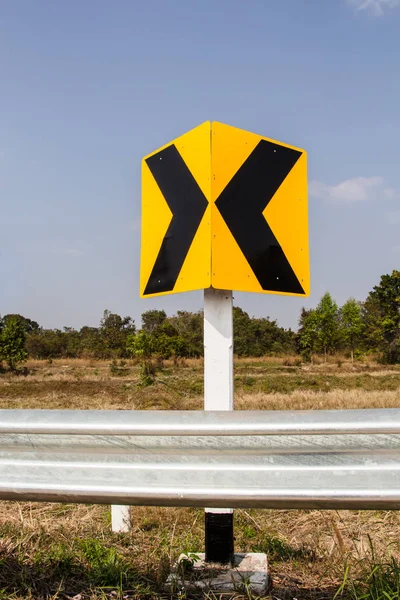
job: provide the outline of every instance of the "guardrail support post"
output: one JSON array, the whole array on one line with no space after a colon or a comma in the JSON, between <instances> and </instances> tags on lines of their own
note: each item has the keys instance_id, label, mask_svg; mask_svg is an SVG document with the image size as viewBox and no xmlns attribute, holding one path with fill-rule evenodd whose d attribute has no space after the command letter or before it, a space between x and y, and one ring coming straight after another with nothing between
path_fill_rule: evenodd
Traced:
<instances>
[{"instance_id":1,"label":"guardrail support post","mask_svg":"<svg viewBox=\"0 0 400 600\"><path fill-rule=\"evenodd\" d=\"M111 514L112 532L127 532L131 530L131 507L123 505L111 505Z\"/></svg>"},{"instance_id":2,"label":"guardrail support post","mask_svg":"<svg viewBox=\"0 0 400 600\"><path fill-rule=\"evenodd\" d=\"M220 290L210 288L204 290L204 410L233 410L233 320L232 291ZM205 561L226 564L232 562L234 553L233 522L233 509L205 508Z\"/></svg>"}]
</instances>

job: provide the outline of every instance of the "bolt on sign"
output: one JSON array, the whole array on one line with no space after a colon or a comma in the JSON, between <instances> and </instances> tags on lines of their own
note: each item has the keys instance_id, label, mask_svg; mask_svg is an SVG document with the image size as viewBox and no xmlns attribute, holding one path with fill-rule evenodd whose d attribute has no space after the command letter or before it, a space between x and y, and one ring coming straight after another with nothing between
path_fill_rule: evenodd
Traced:
<instances>
[{"instance_id":1,"label":"bolt on sign","mask_svg":"<svg viewBox=\"0 0 400 600\"><path fill-rule=\"evenodd\" d=\"M145 157L142 162L142 226L140 287L141 298L202 289L211 287L238 291L305 296L309 294L310 280L308 239L307 156L304 150L217 122L206 122Z\"/></svg>"}]
</instances>

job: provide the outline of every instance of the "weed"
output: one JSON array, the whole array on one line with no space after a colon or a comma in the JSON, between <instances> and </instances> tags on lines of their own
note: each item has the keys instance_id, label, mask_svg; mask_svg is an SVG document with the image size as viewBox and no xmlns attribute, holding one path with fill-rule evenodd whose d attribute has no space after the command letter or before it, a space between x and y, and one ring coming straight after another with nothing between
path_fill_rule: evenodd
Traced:
<instances>
[{"instance_id":1,"label":"weed","mask_svg":"<svg viewBox=\"0 0 400 600\"><path fill-rule=\"evenodd\" d=\"M183 554L180 558L178 565L178 571L183 579L187 574L192 572L195 564L200 558L198 555L192 552L188 552L187 554Z\"/></svg>"},{"instance_id":2,"label":"weed","mask_svg":"<svg viewBox=\"0 0 400 600\"><path fill-rule=\"evenodd\" d=\"M281 537L271 535L267 535L259 542L253 546L252 551L255 552L263 552L267 554L271 560L279 562L287 562L296 559L305 560L309 560L313 558L313 552L303 547L295 548L290 545Z\"/></svg>"},{"instance_id":3,"label":"weed","mask_svg":"<svg viewBox=\"0 0 400 600\"><path fill-rule=\"evenodd\" d=\"M119 361L119 366L116 359L114 358L109 365L109 371L112 376L122 377L128 375L130 370L126 368L126 361L122 360Z\"/></svg>"},{"instance_id":4,"label":"weed","mask_svg":"<svg viewBox=\"0 0 400 600\"><path fill-rule=\"evenodd\" d=\"M129 565L123 560L118 552L117 548L108 546L96 539L85 539L80 541L80 545L82 553L88 564L88 569L90 576L98 585L105 586L113 586L120 585L123 579L125 584L127 574L130 569Z\"/></svg>"},{"instance_id":5,"label":"weed","mask_svg":"<svg viewBox=\"0 0 400 600\"><path fill-rule=\"evenodd\" d=\"M142 531L149 532L159 527L159 523L157 520L145 519L144 519L140 525L140 528Z\"/></svg>"},{"instance_id":6,"label":"weed","mask_svg":"<svg viewBox=\"0 0 400 600\"><path fill-rule=\"evenodd\" d=\"M249 376L246 376L242 378L237 378L237 382L240 382L243 387L246 388L250 388L254 387L257 383L257 379L253 377Z\"/></svg>"},{"instance_id":7,"label":"weed","mask_svg":"<svg viewBox=\"0 0 400 600\"><path fill-rule=\"evenodd\" d=\"M345 594L350 598L354 600L399 600L400 596L400 568L398 563L393 556L388 562L380 562L369 565L368 570L364 570L361 577L355 579L351 579L349 565L345 570L343 580L336 593L335 598L338 598Z\"/></svg>"},{"instance_id":8,"label":"weed","mask_svg":"<svg viewBox=\"0 0 400 600\"><path fill-rule=\"evenodd\" d=\"M140 367L140 387L146 387L153 384L155 380L156 369L156 365L150 360L144 360Z\"/></svg>"},{"instance_id":9,"label":"weed","mask_svg":"<svg viewBox=\"0 0 400 600\"><path fill-rule=\"evenodd\" d=\"M255 529L250 525L244 525L243 528L243 536L248 539L252 539L252 538L256 537L257 533Z\"/></svg>"}]
</instances>

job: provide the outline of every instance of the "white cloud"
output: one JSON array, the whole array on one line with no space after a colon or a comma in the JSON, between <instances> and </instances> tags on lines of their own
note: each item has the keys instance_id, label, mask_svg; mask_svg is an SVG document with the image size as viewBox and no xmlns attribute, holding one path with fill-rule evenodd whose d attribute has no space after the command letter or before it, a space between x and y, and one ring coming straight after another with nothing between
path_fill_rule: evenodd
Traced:
<instances>
[{"instance_id":1,"label":"white cloud","mask_svg":"<svg viewBox=\"0 0 400 600\"><path fill-rule=\"evenodd\" d=\"M347 0L347 3L352 6L357 10L360 11L364 10L368 12L373 16L379 17L383 15L386 9L396 8L400 6L400 0Z\"/></svg>"},{"instance_id":2,"label":"white cloud","mask_svg":"<svg viewBox=\"0 0 400 600\"><path fill-rule=\"evenodd\" d=\"M348 203L368 200L371 196L373 192L383 184L383 178L376 176L374 177L358 177L346 180L336 185L329 185L317 180L311 181L309 187L310 195L321 199L336 203Z\"/></svg>"},{"instance_id":3,"label":"white cloud","mask_svg":"<svg viewBox=\"0 0 400 600\"><path fill-rule=\"evenodd\" d=\"M65 255L69 256L73 256L76 257L81 256L84 254L81 250L74 248L58 248L54 250L54 252Z\"/></svg>"}]
</instances>

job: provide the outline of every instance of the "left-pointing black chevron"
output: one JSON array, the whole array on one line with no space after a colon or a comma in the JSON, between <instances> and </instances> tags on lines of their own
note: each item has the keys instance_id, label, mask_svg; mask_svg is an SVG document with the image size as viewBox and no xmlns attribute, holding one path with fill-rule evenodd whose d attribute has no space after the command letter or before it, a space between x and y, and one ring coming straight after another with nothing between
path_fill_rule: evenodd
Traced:
<instances>
[{"instance_id":1,"label":"left-pointing black chevron","mask_svg":"<svg viewBox=\"0 0 400 600\"><path fill-rule=\"evenodd\" d=\"M174 144L173 144L145 160L173 215L145 289L144 295L154 294L173 290L179 274L208 204L207 200L203 193Z\"/></svg>"},{"instance_id":2,"label":"left-pointing black chevron","mask_svg":"<svg viewBox=\"0 0 400 600\"><path fill-rule=\"evenodd\" d=\"M301 294L305 294L304 290L285 255L279 243L262 213L301 155L299 151L264 140L261 140L222 192L215 203L258 280L263 290Z\"/></svg>"}]
</instances>

